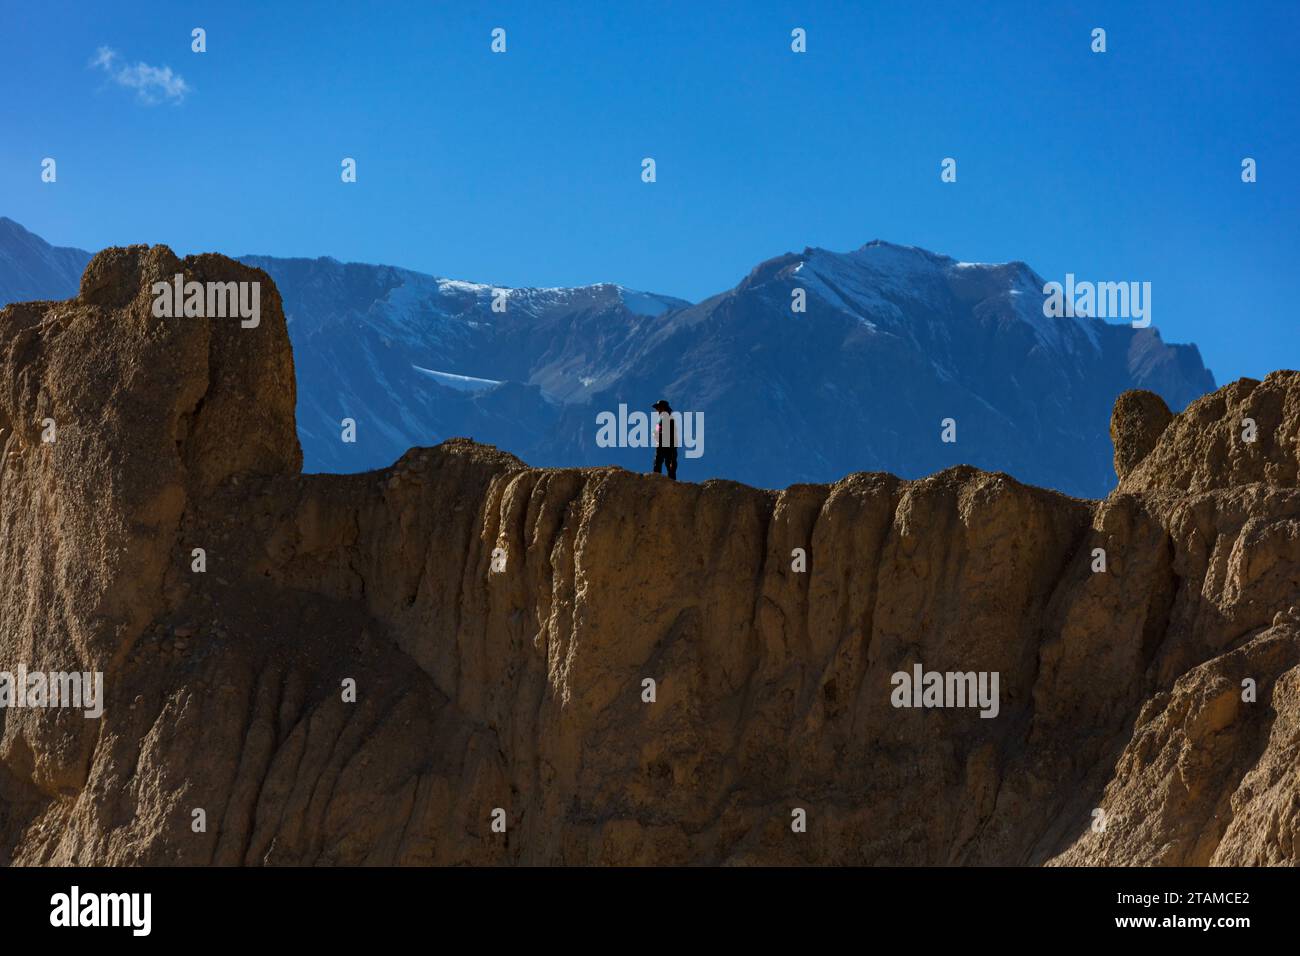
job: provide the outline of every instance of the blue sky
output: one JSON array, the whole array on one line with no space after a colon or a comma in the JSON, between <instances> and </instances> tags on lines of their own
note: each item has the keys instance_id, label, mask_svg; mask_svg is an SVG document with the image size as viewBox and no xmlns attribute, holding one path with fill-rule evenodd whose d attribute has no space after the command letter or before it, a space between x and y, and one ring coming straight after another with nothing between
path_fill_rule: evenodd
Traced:
<instances>
[{"instance_id":1,"label":"blue sky","mask_svg":"<svg viewBox=\"0 0 1300 956\"><path fill-rule=\"evenodd\" d=\"M1196 341L1219 382L1300 364L1294 289L1300 198L1290 163L1298 150L1297 3L1047 3L653 2L191 3L9 4L0 36L0 211L54 242L92 249L131 242L166 242L178 251L333 256L506 285L566 285L605 281L697 299L732 286L759 260L810 245L845 251L877 237L976 261L1025 260L1046 278L1152 281L1153 320L1169 341ZM140 62L182 78L188 93L173 97ZM358 183L340 183L340 159L357 158ZM790 29L807 29L808 54L790 52ZM958 159L958 183L940 183L940 161ZM506 28L508 53L490 53L490 30ZM40 182L40 160L57 159L58 183ZM1090 52L1090 30L1106 28L1108 53ZM1260 181L1242 184L1240 161L1256 158ZM207 29L208 52L190 52L190 30ZM659 181L641 183L640 160L655 157ZM90 65L101 46L116 52L108 69Z\"/></svg>"}]
</instances>

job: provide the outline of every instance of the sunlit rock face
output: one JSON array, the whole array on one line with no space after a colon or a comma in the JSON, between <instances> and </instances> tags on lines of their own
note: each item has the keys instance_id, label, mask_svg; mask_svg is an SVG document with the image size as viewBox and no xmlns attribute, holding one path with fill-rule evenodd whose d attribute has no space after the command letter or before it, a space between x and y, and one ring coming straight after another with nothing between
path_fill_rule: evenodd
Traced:
<instances>
[{"instance_id":1,"label":"sunlit rock face","mask_svg":"<svg viewBox=\"0 0 1300 956\"><path fill-rule=\"evenodd\" d=\"M1300 491L1296 486L1300 373L1228 385L1156 427L1160 408L1139 397L1118 404L1114 434L1124 483L1105 499L1084 501L963 464L912 481L873 471L771 492L731 482L683 483L614 468L542 469L465 438L408 450L393 466L360 475L302 474L293 355L278 288L265 272L216 255L177 259L165 246L100 252L71 301L9 305L0 316L0 668L103 674L103 714L39 706L0 709L0 859L19 864L868 863L1296 864L1300 726ZM179 274L188 282L259 282L261 321L156 314L154 286ZM899 675L971 675L997 707L963 706L949 691L901 700Z\"/></svg>"}]
</instances>

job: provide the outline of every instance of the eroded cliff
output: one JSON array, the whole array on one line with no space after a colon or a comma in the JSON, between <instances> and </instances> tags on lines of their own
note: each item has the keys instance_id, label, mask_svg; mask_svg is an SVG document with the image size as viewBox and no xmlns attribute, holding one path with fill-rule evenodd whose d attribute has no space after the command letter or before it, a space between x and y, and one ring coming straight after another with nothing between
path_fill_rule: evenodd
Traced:
<instances>
[{"instance_id":1,"label":"eroded cliff","mask_svg":"<svg viewBox=\"0 0 1300 956\"><path fill-rule=\"evenodd\" d=\"M0 709L0 858L17 864L536 863L1296 863L1300 858L1300 513L1300 372L1220 388L1175 417L1147 392L1121 396L1112 428L1121 487L1106 501L1078 500L965 467L910 482L879 473L771 492L718 481L695 485L612 469L538 469L466 439L411 451L381 473L300 475L292 359L278 297L267 275L215 255L178 260L164 246L100 252L88 267L75 301L13 305L0 312L0 583L0 669L104 672L103 716L51 708ZM262 321L154 317L150 286L180 273L190 280L260 282ZM892 676L921 664L926 671L997 673L998 710L894 707Z\"/></svg>"}]
</instances>

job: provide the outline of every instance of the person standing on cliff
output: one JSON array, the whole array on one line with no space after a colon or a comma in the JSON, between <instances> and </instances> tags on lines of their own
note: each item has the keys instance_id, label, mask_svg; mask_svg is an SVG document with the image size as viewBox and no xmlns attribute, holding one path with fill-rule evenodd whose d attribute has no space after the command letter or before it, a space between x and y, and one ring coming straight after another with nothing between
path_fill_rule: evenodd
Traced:
<instances>
[{"instance_id":1,"label":"person standing on cliff","mask_svg":"<svg viewBox=\"0 0 1300 956\"><path fill-rule=\"evenodd\" d=\"M661 467L666 467L667 475L671 480L676 480L677 460L677 450L680 443L677 425L670 404L662 398L651 407L658 413L654 431L655 455L653 469L656 474L661 473Z\"/></svg>"}]
</instances>

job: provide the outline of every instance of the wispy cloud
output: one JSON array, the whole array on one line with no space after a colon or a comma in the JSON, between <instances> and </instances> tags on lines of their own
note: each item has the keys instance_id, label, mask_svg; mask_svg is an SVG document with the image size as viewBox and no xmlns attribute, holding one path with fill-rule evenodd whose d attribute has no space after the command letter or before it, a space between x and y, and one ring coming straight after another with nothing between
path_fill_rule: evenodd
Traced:
<instances>
[{"instance_id":1,"label":"wispy cloud","mask_svg":"<svg viewBox=\"0 0 1300 956\"><path fill-rule=\"evenodd\" d=\"M147 105L155 105L164 101L180 104L192 89L180 75L173 72L170 67L157 67L139 61L133 65L123 63L117 51L106 46L100 46L90 62L89 67L100 69L117 85L134 90L138 101Z\"/></svg>"}]
</instances>

